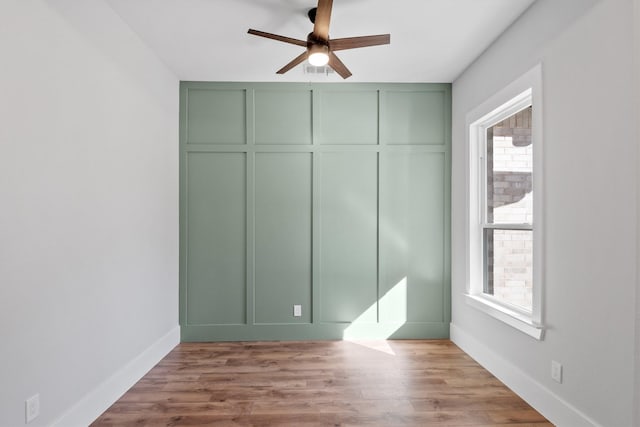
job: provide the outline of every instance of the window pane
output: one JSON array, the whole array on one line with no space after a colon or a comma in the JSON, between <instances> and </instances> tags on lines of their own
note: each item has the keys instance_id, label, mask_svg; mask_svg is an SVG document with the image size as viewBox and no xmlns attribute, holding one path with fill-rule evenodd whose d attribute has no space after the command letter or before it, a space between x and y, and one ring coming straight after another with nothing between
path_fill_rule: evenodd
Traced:
<instances>
[{"instance_id":1,"label":"window pane","mask_svg":"<svg viewBox=\"0 0 640 427\"><path fill-rule=\"evenodd\" d=\"M519 112L497 124L487 130L486 176L487 200L487 223L504 224L520 224L524 223L533 224L533 210L532 177L533 163L531 129L531 106Z\"/></svg>"},{"instance_id":2,"label":"window pane","mask_svg":"<svg viewBox=\"0 0 640 427\"><path fill-rule=\"evenodd\" d=\"M518 230L484 229L485 267L484 293L491 295L504 302L515 305L530 311L532 307L532 287L533 283L532 252L532 230Z\"/></svg>"}]
</instances>

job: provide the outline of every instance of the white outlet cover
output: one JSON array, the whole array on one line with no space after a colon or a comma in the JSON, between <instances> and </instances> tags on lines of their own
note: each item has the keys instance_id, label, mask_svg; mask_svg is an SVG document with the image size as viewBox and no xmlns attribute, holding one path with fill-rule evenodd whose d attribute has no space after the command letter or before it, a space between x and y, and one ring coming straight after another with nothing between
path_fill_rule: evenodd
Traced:
<instances>
[{"instance_id":1,"label":"white outlet cover","mask_svg":"<svg viewBox=\"0 0 640 427\"><path fill-rule=\"evenodd\" d=\"M562 366L559 362L555 361L552 360L551 365L551 376L553 380L559 383L562 383Z\"/></svg>"},{"instance_id":2,"label":"white outlet cover","mask_svg":"<svg viewBox=\"0 0 640 427\"><path fill-rule=\"evenodd\" d=\"M40 411L40 407L39 394L37 394L25 400L25 417L26 423L33 421L39 415Z\"/></svg>"},{"instance_id":3,"label":"white outlet cover","mask_svg":"<svg viewBox=\"0 0 640 427\"><path fill-rule=\"evenodd\" d=\"M293 313L294 317L301 317L302 315L302 306L300 305L294 305L293 308Z\"/></svg>"}]
</instances>

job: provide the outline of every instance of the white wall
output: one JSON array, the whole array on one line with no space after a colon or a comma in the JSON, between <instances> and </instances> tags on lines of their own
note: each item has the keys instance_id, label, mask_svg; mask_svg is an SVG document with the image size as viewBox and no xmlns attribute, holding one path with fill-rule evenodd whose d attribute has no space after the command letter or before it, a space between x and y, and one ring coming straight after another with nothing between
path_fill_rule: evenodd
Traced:
<instances>
[{"instance_id":1,"label":"white wall","mask_svg":"<svg viewBox=\"0 0 640 427\"><path fill-rule=\"evenodd\" d=\"M640 0L634 0L634 65L635 87L635 109L636 139L640 144ZM634 425L640 425L640 270L636 270L636 275L637 284L636 293L636 334L635 379L635 414ZM636 229L637 233L637 258L636 265L640 267L640 184L637 187L637 212L638 216ZM637 155L638 167L636 171L636 182L640 181L640 148Z\"/></svg>"},{"instance_id":2,"label":"white wall","mask_svg":"<svg viewBox=\"0 0 640 427\"><path fill-rule=\"evenodd\" d=\"M452 338L558 425L632 426L633 420L635 292L636 284L637 173L638 167L633 106L632 30L633 0L539 0L453 83L453 135L452 260L459 260L452 265ZM465 114L539 62L543 64L544 188L545 217L544 244L545 259L544 320L547 328L545 340L539 342L465 304L465 251L466 167ZM550 379L550 365L552 358L564 364L564 383L558 384Z\"/></svg>"},{"instance_id":3,"label":"white wall","mask_svg":"<svg viewBox=\"0 0 640 427\"><path fill-rule=\"evenodd\" d=\"M178 81L102 0L2 0L0 7L0 274L0 426L24 425L24 399L39 392L42 414L30 425L49 425L59 419L66 425L87 423L83 416L91 415L119 381L120 388L177 342L178 306Z\"/></svg>"}]
</instances>

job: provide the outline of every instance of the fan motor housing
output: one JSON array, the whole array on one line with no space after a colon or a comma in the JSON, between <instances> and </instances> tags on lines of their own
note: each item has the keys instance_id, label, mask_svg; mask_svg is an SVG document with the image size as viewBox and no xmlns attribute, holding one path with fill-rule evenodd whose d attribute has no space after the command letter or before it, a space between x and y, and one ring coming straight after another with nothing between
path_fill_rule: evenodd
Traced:
<instances>
[{"instance_id":1,"label":"fan motor housing","mask_svg":"<svg viewBox=\"0 0 640 427\"><path fill-rule=\"evenodd\" d=\"M329 41L318 37L312 32L308 34L307 39L307 47L310 48L315 45L317 45L329 47Z\"/></svg>"}]
</instances>

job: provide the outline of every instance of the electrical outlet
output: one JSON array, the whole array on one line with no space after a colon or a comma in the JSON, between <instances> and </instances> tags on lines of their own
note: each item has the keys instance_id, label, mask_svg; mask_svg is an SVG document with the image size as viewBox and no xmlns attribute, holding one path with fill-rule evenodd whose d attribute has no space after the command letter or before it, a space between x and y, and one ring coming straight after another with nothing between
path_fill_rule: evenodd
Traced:
<instances>
[{"instance_id":1,"label":"electrical outlet","mask_svg":"<svg viewBox=\"0 0 640 427\"><path fill-rule=\"evenodd\" d=\"M32 421L39 416L40 411L40 407L39 394L37 394L25 400L25 420L27 424Z\"/></svg>"},{"instance_id":2,"label":"electrical outlet","mask_svg":"<svg viewBox=\"0 0 640 427\"><path fill-rule=\"evenodd\" d=\"M300 305L294 305L293 308L293 316L296 317L301 317L302 315L302 306Z\"/></svg>"},{"instance_id":3,"label":"electrical outlet","mask_svg":"<svg viewBox=\"0 0 640 427\"><path fill-rule=\"evenodd\" d=\"M553 380L559 383L562 383L562 364L556 361L552 360L551 365L551 376Z\"/></svg>"}]
</instances>

